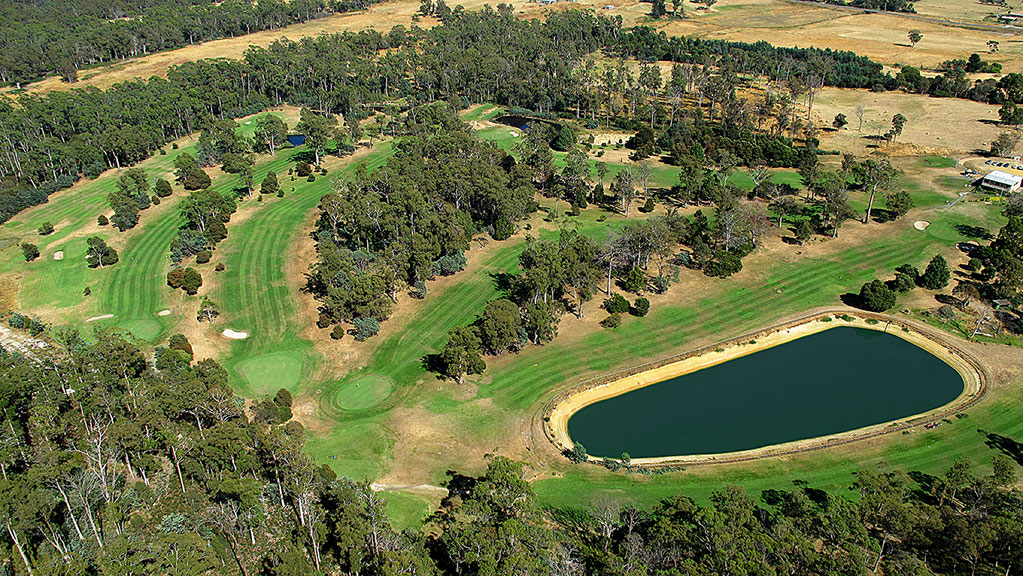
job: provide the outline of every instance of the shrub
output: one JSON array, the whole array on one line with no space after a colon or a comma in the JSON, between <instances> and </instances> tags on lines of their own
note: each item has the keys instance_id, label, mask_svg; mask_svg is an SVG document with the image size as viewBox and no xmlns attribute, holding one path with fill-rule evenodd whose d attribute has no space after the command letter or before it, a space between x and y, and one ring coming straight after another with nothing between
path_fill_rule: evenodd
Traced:
<instances>
[{"instance_id":1,"label":"shrub","mask_svg":"<svg viewBox=\"0 0 1023 576\"><path fill-rule=\"evenodd\" d=\"M379 333L380 325L376 319L372 318L357 318L353 321L354 329L354 336L357 341L363 341Z\"/></svg>"},{"instance_id":2,"label":"shrub","mask_svg":"<svg viewBox=\"0 0 1023 576\"><path fill-rule=\"evenodd\" d=\"M629 312L630 306L629 301L621 295L616 293L604 300L603 305L604 309L611 314L617 314Z\"/></svg>"},{"instance_id":3,"label":"shrub","mask_svg":"<svg viewBox=\"0 0 1023 576\"><path fill-rule=\"evenodd\" d=\"M629 312L634 316L641 317L645 316L649 312L650 306L650 301L645 298L637 298L634 303Z\"/></svg>"},{"instance_id":4,"label":"shrub","mask_svg":"<svg viewBox=\"0 0 1023 576\"><path fill-rule=\"evenodd\" d=\"M901 273L896 273L895 277L890 286L892 290L898 293L906 293L911 291L916 285L915 279L906 274L899 272Z\"/></svg>"},{"instance_id":5,"label":"shrub","mask_svg":"<svg viewBox=\"0 0 1023 576\"><path fill-rule=\"evenodd\" d=\"M869 311L880 312L886 311L895 305L896 297L895 293L879 280L876 279L872 281L864 284L861 288L859 296L860 304L862 308Z\"/></svg>"},{"instance_id":6,"label":"shrub","mask_svg":"<svg viewBox=\"0 0 1023 576\"><path fill-rule=\"evenodd\" d=\"M639 211L645 213L649 213L653 211L655 207L655 202L652 197L648 197L644 205L639 208Z\"/></svg>"},{"instance_id":7,"label":"shrub","mask_svg":"<svg viewBox=\"0 0 1023 576\"><path fill-rule=\"evenodd\" d=\"M705 274L721 278L725 278L741 271L742 267L741 259L737 256L724 250L717 250L714 254L713 259L706 263L704 267Z\"/></svg>"},{"instance_id":8,"label":"shrub","mask_svg":"<svg viewBox=\"0 0 1023 576\"><path fill-rule=\"evenodd\" d=\"M326 314L321 312L318 317L317 323L316 324L318 328L323 329L329 327L332 323L330 317Z\"/></svg>"},{"instance_id":9,"label":"shrub","mask_svg":"<svg viewBox=\"0 0 1023 576\"><path fill-rule=\"evenodd\" d=\"M221 272L225 270L225 264L221 262L216 264L215 269L216 272Z\"/></svg>"},{"instance_id":10,"label":"shrub","mask_svg":"<svg viewBox=\"0 0 1023 576\"><path fill-rule=\"evenodd\" d=\"M154 192L157 197L165 198L172 195L172 187L169 181L165 179L161 178L156 181L154 188Z\"/></svg>"},{"instance_id":11,"label":"shrub","mask_svg":"<svg viewBox=\"0 0 1023 576\"><path fill-rule=\"evenodd\" d=\"M583 445L579 443L575 443L573 447L569 452L568 456L571 461L575 463L582 463L586 461L588 457L587 451Z\"/></svg>"},{"instance_id":12,"label":"shrub","mask_svg":"<svg viewBox=\"0 0 1023 576\"><path fill-rule=\"evenodd\" d=\"M53 225L49 222L43 222L38 229L38 235L45 236L53 233L54 229Z\"/></svg>"},{"instance_id":13,"label":"shrub","mask_svg":"<svg viewBox=\"0 0 1023 576\"><path fill-rule=\"evenodd\" d=\"M947 286L951 277L950 271L946 261L941 255L936 255L930 262L923 273L920 277L919 282L922 287L931 290L938 290Z\"/></svg>"},{"instance_id":14,"label":"shrub","mask_svg":"<svg viewBox=\"0 0 1023 576\"><path fill-rule=\"evenodd\" d=\"M316 178L315 175L311 174L307 177L307 182L315 182Z\"/></svg>"},{"instance_id":15,"label":"shrub","mask_svg":"<svg viewBox=\"0 0 1023 576\"><path fill-rule=\"evenodd\" d=\"M795 227L795 238L801 243L808 241L813 236L813 228L808 220L803 220Z\"/></svg>"},{"instance_id":16,"label":"shrub","mask_svg":"<svg viewBox=\"0 0 1023 576\"><path fill-rule=\"evenodd\" d=\"M276 195L279 198L283 198L285 195L284 191L279 189Z\"/></svg>"},{"instance_id":17,"label":"shrub","mask_svg":"<svg viewBox=\"0 0 1023 576\"><path fill-rule=\"evenodd\" d=\"M342 325L335 325L330 333L330 337L335 340L341 340L345 334L345 331Z\"/></svg>"},{"instance_id":18,"label":"shrub","mask_svg":"<svg viewBox=\"0 0 1023 576\"><path fill-rule=\"evenodd\" d=\"M431 264L431 274L435 276L447 276L452 275L464 269L466 263L466 259L463 252L442 256Z\"/></svg>"},{"instance_id":19,"label":"shrub","mask_svg":"<svg viewBox=\"0 0 1023 576\"><path fill-rule=\"evenodd\" d=\"M195 295L202 284L201 274L194 269L189 267L184 269L181 287L188 295Z\"/></svg>"},{"instance_id":20,"label":"shrub","mask_svg":"<svg viewBox=\"0 0 1023 576\"><path fill-rule=\"evenodd\" d=\"M168 348L171 349L179 350L187 354L190 358L194 357L193 349L190 343L183 334L173 334L168 341Z\"/></svg>"},{"instance_id":21,"label":"shrub","mask_svg":"<svg viewBox=\"0 0 1023 576\"><path fill-rule=\"evenodd\" d=\"M261 183L260 190L261 194L266 194L270 195L275 194L279 191L279 183L275 172L270 171Z\"/></svg>"},{"instance_id":22,"label":"shrub","mask_svg":"<svg viewBox=\"0 0 1023 576\"><path fill-rule=\"evenodd\" d=\"M187 173L183 185L186 190L199 190L207 188L211 185L211 179L202 169L197 166L193 166Z\"/></svg>"},{"instance_id":23,"label":"shrub","mask_svg":"<svg viewBox=\"0 0 1023 576\"><path fill-rule=\"evenodd\" d=\"M102 226L106 226L110 223L108 219L105 215L101 214L97 217L97 224L102 227Z\"/></svg>"},{"instance_id":24,"label":"shrub","mask_svg":"<svg viewBox=\"0 0 1023 576\"><path fill-rule=\"evenodd\" d=\"M601 326L608 329L613 329L619 327L622 323L622 319L621 314L617 313L613 313L603 319L600 323Z\"/></svg>"},{"instance_id":25,"label":"shrub","mask_svg":"<svg viewBox=\"0 0 1023 576\"><path fill-rule=\"evenodd\" d=\"M895 269L896 273L904 274L910 277L915 283L918 279L920 275L919 271L916 267L909 264L903 264Z\"/></svg>"},{"instance_id":26,"label":"shrub","mask_svg":"<svg viewBox=\"0 0 1023 576\"><path fill-rule=\"evenodd\" d=\"M632 267L622 281L622 287L627 291L635 293L639 293L645 286L645 276L642 270L637 267Z\"/></svg>"},{"instance_id":27,"label":"shrub","mask_svg":"<svg viewBox=\"0 0 1023 576\"><path fill-rule=\"evenodd\" d=\"M196 263L201 264L207 263L211 260L212 256L212 252L209 250L202 250L196 254Z\"/></svg>"},{"instance_id":28,"label":"shrub","mask_svg":"<svg viewBox=\"0 0 1023 576\"><path fill-rule=\"evenodd\" d=\"M418 299L424 299L427 294L427 288L424 281L418 279L412 286L409 293L411 297Z\"/></svg>"},{"instance_id":29,"label":"shrub","mask_svg":"<svg viewBox=\"0 0 1023 576\"><path fill-rule=\"evenodd\" d=\"M25 260L29 262L33 261L39 257L40 252L37 246L33 244L29 243L22 243L21 246Z\"/></svg>"},{"instance_id":30,"label":"shrub","mask_svg":"<svg viewBox=\"0 0 1023 576\"><path fill-rule=\"evenodd\" d=\"M174 268L167 273L166 281L168 286L174 289L178 289L183 285L184 279L184 268Z\"/></svg>"},{"instance_id":31,"label":"shrub","mask_svg":"<svg viewBox=\"0 0 1023 576\"><path fill-rule=\"evenodd\" d=\"M178 143L174 142L171 147L173 151L174 150L177 150L179 147Z\"/></svg>"},{"instance_id":32,"label":"shrub","mask_svg":"<svg viewBox=\"0 0 1023 576\"><path fill-rule=\"evenodd\" d=\"M297 176L302 177L307 177L311 175L313 170L312 166L308 163L304 162L299 162L296 167L296 172Z\"/></svg>"},{"instance_id":33,"label":"shrub","mask_svg":"<svg viewBox=\"0 0 1023 576\"><path fill-rule=\"evenodd\" d=\"M154 195L151 199L151 204L154 205L158 205L162 202L159 196Z\"/></svg>"}]
</instances>

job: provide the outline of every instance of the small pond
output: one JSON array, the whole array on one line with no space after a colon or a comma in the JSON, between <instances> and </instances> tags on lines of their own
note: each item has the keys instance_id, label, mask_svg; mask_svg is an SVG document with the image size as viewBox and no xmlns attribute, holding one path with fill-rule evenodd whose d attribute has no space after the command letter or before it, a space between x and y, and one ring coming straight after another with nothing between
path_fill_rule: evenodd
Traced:
<instances>
[{"instance_id":1,"label":"small pond","mask_svg":"<svg viewBox=\"0 0 1023 576\"><path fill-rule=\"evenodd\" d=\"M930 411L956 399L964 389L963 377L938 357L896 336L864 328L836 327L746 356L619 395L581 408L567 423L572 441L583 444L591 455L616 458L626 451L634 458L710 454L740 451L850 431Z\"/></svg>"}]
</instances>

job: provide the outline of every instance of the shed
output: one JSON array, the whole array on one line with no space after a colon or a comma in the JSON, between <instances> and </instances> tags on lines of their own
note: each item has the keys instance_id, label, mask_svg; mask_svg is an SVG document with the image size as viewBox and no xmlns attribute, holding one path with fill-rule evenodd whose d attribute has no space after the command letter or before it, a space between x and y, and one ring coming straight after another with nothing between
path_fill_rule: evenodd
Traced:
<instances>
[{"instance_id":1,"label":"shed","mask_svg":"<svg viewBox=\"0 0 1023 576\"><path fill-rule=\"evenodd\" d=\"M1012 193L1018 191L1023 183L1023 177L1018 176L999 170L995 170L984 176L980 183L980 187L1002 193Z\"/></svg>"},{"instance_id":2,"label":"shed","mask_svg":"<svg viewBox=\"0 0 1023 576\"><path fill-rule=\"evenodd\" d=\"M288 141L291 146L298 146L303 145L306 138L304 134L292 134L287 136Z\"/></svg>"}]
</instances>

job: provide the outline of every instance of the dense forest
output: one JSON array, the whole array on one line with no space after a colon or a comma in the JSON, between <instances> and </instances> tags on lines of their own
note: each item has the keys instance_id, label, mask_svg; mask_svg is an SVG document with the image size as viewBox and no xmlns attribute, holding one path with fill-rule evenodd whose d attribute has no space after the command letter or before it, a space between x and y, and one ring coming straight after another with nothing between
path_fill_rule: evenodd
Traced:
<instances>
[{"instance_id":1,"label":"dense forest","mask_svg":"<svg viewBox=\"0 0 1023 576\"><path fill-rule=\"evenodd\" d=\"M3 2L0 6L0 83L17 85L49 75L58 75L67 82L76 82L79 70L90 65L138 56L220 38L238 36L262 30L271 30L336 13L364 8L374 0L272 0L268 1L234 0L215 2L208 0L145 0L133 2L57 1Z\"/></svg>"},{"instance_id":2,"label":"dense forest","mask_svg":"<svg viewBox=\"0 0 1023 576\"><path fill-rule=\"evenodd\" d=\"M795 479L792 487L754 494L726 485L702 505L681 494L642 510L611 494L566 509L541 508L532 492L523 463L490 456L480 477L451 473L447 495L422 528L397 531L388 519L385 498L364 483L336 477L329 467L316 465L303 450L304 427L291 416L291 396L286 390L247 404L229 391L225 370L212 360L195 361L187 338L175 336L149 356L117 334L101 334L90 344L69 330L52 334L56 347L29 358L0 348L0 574L164 574L168 575L443 574L475 575L690 574L1012 574L1023 559L1023 499L1016 488L1017 462L995 451L993 475L981 476L962 460L938 476L893 470L880 465L849 478L848 490L825 492ZM992 435L992 445L1019 455L1017 442Z\"/></svg>"}]
</instances>

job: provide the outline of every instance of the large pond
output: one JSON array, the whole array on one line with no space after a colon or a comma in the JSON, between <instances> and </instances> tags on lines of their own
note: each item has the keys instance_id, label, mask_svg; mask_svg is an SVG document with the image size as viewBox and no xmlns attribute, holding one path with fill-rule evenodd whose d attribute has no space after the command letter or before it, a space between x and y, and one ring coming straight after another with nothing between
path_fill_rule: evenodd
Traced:
<instances>
[{"instance_id":1,"label":"large pond","mask_svg":"<svg viewBox=\"0 0 1023 576\"><path fill-rule=\"evenodd\" d=\"M923 413L951 402L964 391L964 379L955 369L928 352L896 336L869 329L842 327L830 329L743 357L642 388L586 406L572 416L567 425L572 441L583 444L591 455L617 457L626 451L634 458L710 454L740 451L849 431Z\"/></svg>"}]
</instances>

